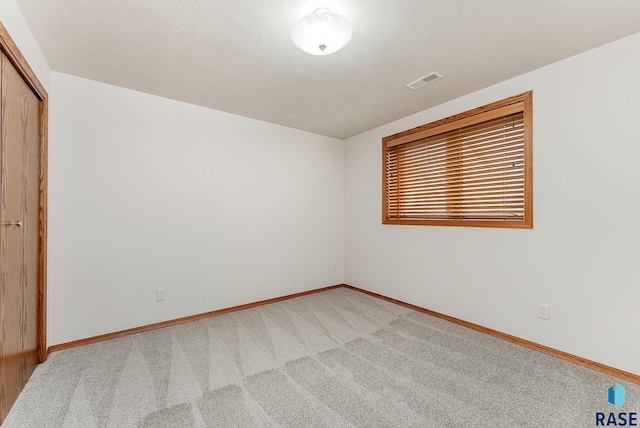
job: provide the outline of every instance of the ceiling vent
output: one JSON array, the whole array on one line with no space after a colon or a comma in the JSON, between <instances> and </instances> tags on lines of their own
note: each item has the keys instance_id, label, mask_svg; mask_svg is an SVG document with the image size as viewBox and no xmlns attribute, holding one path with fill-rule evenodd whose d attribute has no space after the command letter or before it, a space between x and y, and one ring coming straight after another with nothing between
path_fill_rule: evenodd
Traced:
<instances>
[{"instance_id":1,"label":"ceiling vent","mask_svg":"<svg viewBox=\"0 0 640 428\"><path fill-rule=\"evenodd\" d=\"M435 71L434 71L406 85L408 87L415 90L427 84L439 79L443 77L442 75Z\"/></svg>"}]
</instances>

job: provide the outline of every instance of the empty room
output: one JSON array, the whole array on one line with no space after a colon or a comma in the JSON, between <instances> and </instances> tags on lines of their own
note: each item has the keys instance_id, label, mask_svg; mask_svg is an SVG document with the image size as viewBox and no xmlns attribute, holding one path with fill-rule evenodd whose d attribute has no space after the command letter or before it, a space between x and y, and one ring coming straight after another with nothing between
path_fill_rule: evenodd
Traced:
<instances>
[{"instance_id":1,"label":"empty room","mask_svg":"<svg viewBox=\"0 0 640 428\"><path fill-rule=\"evenodd\" d=\"M639 426L640 417L640 176L640 2L636 0L449 1L275 0L271 2L210 0L0 0L0 423L3 428L305 427L541 427Z\"/></svg>"}]
</instances>

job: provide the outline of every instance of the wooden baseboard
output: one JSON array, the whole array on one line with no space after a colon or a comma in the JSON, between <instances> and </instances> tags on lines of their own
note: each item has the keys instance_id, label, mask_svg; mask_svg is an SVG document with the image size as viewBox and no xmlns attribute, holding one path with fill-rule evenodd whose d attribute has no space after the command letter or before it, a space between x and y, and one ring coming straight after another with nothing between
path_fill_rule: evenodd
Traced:
<instances>
[{"instance_id":1,"label":"wooden baseboard","mask_svg":"<svg viewBox=\"0 0 640 428\"><path fill-rule=\"evenodd\" d=\"M640 385L640 375L625 371L600 363L543 345L469 322L392 298L376 293L345 284L343 287L347 288L403 306L422 313L454 323L507 341L534 350L598 371L616 378L635 383Z\"/></svg>"},{"instance_id":2,"label":"wooden baseboard","mask_svg":"<svg viewBox=\"0 0 640 428\"><path fill-rule=\"evenodd\" d=\"M167 327L256 307L343 287L397 304L419 312L463 326L507 341L534 350L598 371L616 378L640 384L640 375L625 371L559 350L469 322L376 293L345 284L331 286L260 301L176 319L143 326L51 346L47 350L47 354L79 346L91 344Z\"/></svg>"},{"instance_id":3,"label":"wooden baseboard","mask_svg":"<svg viewBox=\"0 0 640 428\"><path fill-rule=\"evenodd\" d=\"M343 287L345 284L341 284L321 288L255 302L208 312L185 317L161 322L115 332L50 346L47 351L47 355L51 353L67 349L114 339L176 325L234 312L283 301L307 295L321 292Z\"/></svg>"}]
</instances>

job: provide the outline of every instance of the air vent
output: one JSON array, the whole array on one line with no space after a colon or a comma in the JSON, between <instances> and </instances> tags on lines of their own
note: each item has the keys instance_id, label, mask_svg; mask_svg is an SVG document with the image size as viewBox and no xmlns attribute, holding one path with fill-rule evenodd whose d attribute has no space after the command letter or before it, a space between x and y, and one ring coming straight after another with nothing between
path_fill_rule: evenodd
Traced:
<instances>
[{"instance_id":1,"label":"air vent","mask_svg":"<svg viewBox=\"0 0 640 428\"><path fill-rule=\"evenodd\" d=\"M415 90L427 84L439 79L443 77L442 75L437 72L433 72L428 74L406 85L408 87Z\"/></svg>"}]
</instances>

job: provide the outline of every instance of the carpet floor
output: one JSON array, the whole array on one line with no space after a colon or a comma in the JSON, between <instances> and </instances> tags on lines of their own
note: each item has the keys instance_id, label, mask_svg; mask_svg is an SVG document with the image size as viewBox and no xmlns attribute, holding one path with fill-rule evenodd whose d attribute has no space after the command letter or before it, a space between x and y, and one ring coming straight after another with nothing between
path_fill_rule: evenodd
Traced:
<instances>
[{"instance_id":1,"label":"carpet floor","mask_svg":"<svg viewBox=\"0 0 640 428\"><path fill-rule=\"evenodd\" d=\"M416 427L424 428L501 427L595 427L595 412L640 411L640 387L510 343L349 289L340 288L220 316L54 353L34 373L3 424L2 428L49 427L105 428L152 427ZM607 389L617 381L625 386L627 401L619 410L607 402Z\"/></svg>"}]
</instances>

